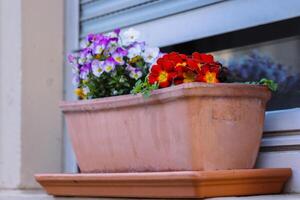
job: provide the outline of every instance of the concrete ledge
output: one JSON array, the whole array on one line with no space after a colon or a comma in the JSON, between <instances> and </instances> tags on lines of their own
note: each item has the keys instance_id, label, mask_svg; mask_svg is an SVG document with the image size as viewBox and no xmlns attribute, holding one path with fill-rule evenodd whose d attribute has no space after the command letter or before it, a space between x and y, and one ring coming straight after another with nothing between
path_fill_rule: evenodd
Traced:
<instances>
[{"instance_id":1,"label":"concrete ledge","mask_svg":"<svg viewBox=\"0 0 300 200\"><path fill-rule=\"evenodd\" d=\"M225 197L213 198L205 199L208 200L300 200L300 194L282 194L278 195L262 195L256 196L238 197Z\"/></svg>"},{"instance_id":2,"label":"concrete ledge","mask_svg":"<svg viewBox=\"0 0 300 200\"><path fill-rule=\"evenodd\" d=\"M50 196L46 194L41 190L0 190L0 200L94 200L98 199L101 200L127 200L124 198L120 198L122 199L116 198L88 198L60 197L56 197ZM259 196L237 197L227 197L211 198L205 200L299 200L300 198L300 194L283 194L281 195L263 195ZM137 199L132 199L135 200ZM146 199L149 200L151 199Z\"/></svg>"}]
</instances>

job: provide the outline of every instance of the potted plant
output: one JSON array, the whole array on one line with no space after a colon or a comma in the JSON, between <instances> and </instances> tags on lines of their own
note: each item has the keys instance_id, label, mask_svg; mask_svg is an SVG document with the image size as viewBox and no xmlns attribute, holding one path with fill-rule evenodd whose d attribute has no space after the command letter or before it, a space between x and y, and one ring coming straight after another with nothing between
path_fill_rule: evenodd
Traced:
<instances>
[{"instance_id":1,"label":"potted plant","mask_svg":"<svg viewBox=\"0 0 300 200\"><path fill-rule=\"evenodd\" d=\"M231 169L246 169L253 168L259 148L263 130L265 106L271 94L268 88L275 89L276 85L271 81L265 79L258 83L251 84L239 83L227 83L228 69L215 61L212 55L196 53L190 56L173 52L168 54L161 54L158 48L150 48L143 42L138 42L139 33L132 29L125 32L118 30L108 34L90 34L83 43L82 50L68 57L73 66L75 90L81 100L70 102L62 102L61 107L65 116L68 129L80 169L85 173L98 172L146 172L169 171L189 171Z\"/></svg>"}]
</instances>

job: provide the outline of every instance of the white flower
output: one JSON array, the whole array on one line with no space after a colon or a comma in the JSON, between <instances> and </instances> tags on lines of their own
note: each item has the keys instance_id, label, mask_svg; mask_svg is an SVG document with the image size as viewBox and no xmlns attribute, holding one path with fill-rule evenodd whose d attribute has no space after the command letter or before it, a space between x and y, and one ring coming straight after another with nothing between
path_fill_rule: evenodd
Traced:
<instances>
[{"instance_id":1,"label":"white flower","mask_svg":"<svg viewBox=\"0 0 300 200\"><path fill-rule=\"evenodd\" d=\"M84 57L80 57L78 60L78 64L82 65L86 62L86 58Z\"/></svg>"},{"instance_id":2,"label":"white flower","mask_svg":"<svg viewBox=\"0 0 300 200\"><path fill-rule=\"evenodd\" d=\"M137 70L134 70L130 72L129 76L134 79L136 80L140 78L141 76L142 78L142 74L143 75L141 71Z\"/></svg>"},{"instance_id":3,"label":"white flower","mask_svg":"<svg viewBox=\"0 0 300 200\"><path fill-rule=\"evenodd\" d=\"M154 63L154 61L155 63L157 59L159 54L159 48L155 47L154 48L146 47L144 53L143 51L142 55L145 61L146 62L150 64Z\"/></svg>"},{"instance_id":4,"label":"white flower","mask_svg":"<svg viewBox=\"0 0 300 200\"><path fill-rule=\"evenodd\" d=\"M100 54L104 51L105 47L104 45L97 45L96 47L95 45L94 53L96 54Z\"/></svg>"},{"instance_id":5,"label":"white flower","mask_svg":"<svg viewBox=\"0 0 300 200\"><path fill-rule=\"evenodd\" d=\"M86 39L85 39L80 42L80 46L82 49L87 48L90 44L90 42Z\"/></svg>"},{"instance_id":6,"label":"white flower","mask_svg":"<svg viewBox=\"0 0 300 200\"><path fill-rule=\"evenodd\" d=\"M110 38L117 38L118 36L118 34L116 32L112 31L107 33L104 35Z\"/></svg>"},{"instance_id":7,"label":"white flower","mask_svg":"<svg viewBox=\"0 0 300 200\"><path fill-rule=\"evenodd\" d=\"M135 46L131 48L128 50L128 54L127 57L131 59L137 56L141 55L142 51L141 46L139 45L135 45Z\"/></svg>"},{"instance_id":8,"label":"white flower","mask_svg":"<svg viewBox=\"0 0 300 200\"><path fill-rule=\"evenodd\" d=\"M87 87L83 87L82 91L83 89L83 94L86 96L90 91L91 90Z\"/></svg>"},{"instance_id":9,"label":"white flower","mask_svg":"<svg viewBox=\"0 0 300 200\"><path fill-rule=\"evenodd\" d=\"M87 80L88 78L89 71L85 70L84 70L80 72L80 78L84 80Z\"/></svg>"},{"instance_id":10,"label":"white flower","mask_svg":"<svg viewBox=\"0 0 300 200\"><path fill-rule=\"evenodd\" d=\"M104 62L102 61L94 60L92 63L92 70L93 74L97 77L101 77L100 76L104 71L103 66Z\"/></svg>"},{"instance_id":11,"label":"white flower","mask_svg":"<svg viewBox=\"0 0 300 200\"><path fill-rule=\"evenodd\" d=\"M141 33L136 30L132 28L129 28L129 29L123 32L121 32L121 36L122 44L126 46L127 46L137 41L140 35L140 34Z\"/></svg>"}]
</instances>

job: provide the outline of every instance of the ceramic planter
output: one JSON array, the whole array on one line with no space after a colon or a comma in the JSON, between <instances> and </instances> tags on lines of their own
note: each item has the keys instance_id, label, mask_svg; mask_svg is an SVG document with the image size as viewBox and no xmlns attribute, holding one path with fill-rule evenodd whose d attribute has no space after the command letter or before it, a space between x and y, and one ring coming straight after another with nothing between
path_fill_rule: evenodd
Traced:
<instances>
[{"instance_id":1,"label":"ceramic planter","mask_svg":"<svg viewBox=\"0 0 300 200\"><path fill-rule=\"evenodd\" d=\"M68 131L70 135L80 169L84 173L97 172L138 172L220 170L235 169L246 169L253 168L255 163L263 130L265 105L271 94L266 87L242 84L229 84L223 83L217 84L189 83L154 91L150 98L145 99L140 95L128 95L92 100L87 100L72 102L63 102L61 106L66 119Z\"/></svg>"}]
</instances>

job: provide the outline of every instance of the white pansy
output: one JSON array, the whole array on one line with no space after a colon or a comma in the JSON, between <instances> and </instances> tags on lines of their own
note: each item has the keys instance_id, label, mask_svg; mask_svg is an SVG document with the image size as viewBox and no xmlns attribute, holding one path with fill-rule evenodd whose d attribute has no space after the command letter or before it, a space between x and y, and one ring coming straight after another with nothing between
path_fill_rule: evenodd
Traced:
<instances>
[{"instance_id":1,"label":"white pansy","mask_svg":"<svg viewBox=\"0 0 300 200\"><path fill-rule=\"evenodd\" d=\"M128 54L127 57L131 59L137 56L141 55L142 51L141 46L139 45L135 45L135 46L131 48L128 50Z\"/></svg>"},{"instance_id":2,"label":"white pansy","mask_svg":"<svg viewBox=\"0 0 300 200\"><path fill-rule=\"evenodd\" d=\"M90 42L86 39L85 39L80 42L80 46L83 50L83 48L87 48L90 44Z\"/></svg>"},{"instance_id":3,"label":"white pansy","mask_svg":"<svg viewBox=\"0 0 300 200\"><path fill-rule=\"evenodd\" d=\"M143 58L144 58L145 62L152 64L152 63L156 62L157 58L159 54L159 48L155 47L154 48L148 47L147 46L142 54Z\"/></svg>"},{"instance_id":4,"label":"white pansy","mask_svg":"<svg viewBox=\"0 0 300 200\"><path fill-rule=\"evenodd\" d=\"M94 60L92 63L92 70L93 74L97 77L101 77L99 76L104 72L103 65L104 62L102 61Z\"/></svg>"},{"instance_id":5,"label":"white pansy","mask_svg":"<svg viewBox=\"0 0 300 200\"><path fill-rule=\"evenodd\" d=\"M79 64L82 65L85 63L86 59L87 58L79 58L78 61Z\"/></svg>"},{"instance_id":6,"label":"white pansy","mask_svg":"<svg viewBox=\"0 0 300 200\"><path fill-rule=\"evenodd\" d=\"M117 38L118 36L116 32L114 31L110 32L109 32L104 35L111 38Z\"/></svg>"},{"instance_id":7,"label":"white pansy","mask_svg":"<svg viewBox=\"0 0 300 200\"><path fill-rule=\"evenodd\" d=\"M143 75L141 71L137 70L134 70L130 72L129 76L134 79L136 80L140 78L141 76L142 78L142 74Z\"/></svg>"},{"instance_id":8,"label":"white pansy","mask_svg":"<svg viewBox=\"0 0 300 200\"><path fill-rule=\"evenodd\" d=\"M140 32L132 28L129 28L129 29L123 32L121 32L121 40L123 45L127 46L137 41L140 35Z\"/></svg>"},{"instance_id":9,"label":"white pansy","mask_svg":"<svg viewBox=\"0 0 300 200\"><path fill-rule=\"evenodd\" d=\"M87 87L83 87L83 94L86 95L90 92L90 89Z\"/></svg>"},{"instance_id":10,"label":"white pansy","mask_svg":"<svg viewBox=\"0 0 300 200\"><path fill-rule=\"evenodd\" d=\"M80 74L80 78L84 80L87 80L88 78L88 74L90 73L86 70L83 70Z\"/></svg>"},{"instance_id":11,"label":"white pansy","mask_svg":"<svg viewBox=\"0 0 300 200\"><path fill-rule=\"evenodd\" d=\"M89 52L86 56L86 62L90 63L92 61L93 57L94 56L90 53Z\"/></svg>"},{"instance_id":12,"label":"white pansy","mask_svg":"<svg viewBox=\"0 0 300 200\"><path fill-rule=\"evenodd\" d=\"M104 51L105 47L102 45L97 45L95 48L94 53L96 54L100 54Z\"/></svg>"}]
</instances>

